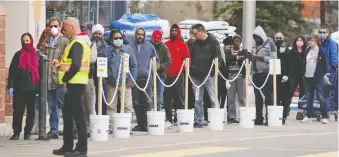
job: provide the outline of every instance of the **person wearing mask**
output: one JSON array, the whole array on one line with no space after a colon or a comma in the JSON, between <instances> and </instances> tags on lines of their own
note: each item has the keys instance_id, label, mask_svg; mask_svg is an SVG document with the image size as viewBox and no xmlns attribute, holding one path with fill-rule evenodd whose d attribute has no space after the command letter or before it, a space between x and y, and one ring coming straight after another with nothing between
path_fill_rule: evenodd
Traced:
<instances>
[{"instance_id":1,"label":"person wearing mask","mask_svg":"<svg viewBox=\"0 0 339 157\"><path fill-rule=\"evenodd\" d=\"M59 84L58 75L58 69L51 65L47 69L48 79L48 84L47 88L48 90L47 97L49 116L50 114L49 122L50 126L50 130L47 134L48 139L58 139L59 113L59 106L64 104L64 93L63 86ZM49 26L51 33L47 38L45 42L43 54L47 56L49 61L53 61L55 59L60 60L66 47L69 42L69 40L63 36L60 32L61 28L62 28L60 19L55 17L51 17L49 21Z\"/></svg>"},{"instance_id":2,"label":"person wearing mask","mask_svg":"<svg viewBox=\"0 0 339 157\"><path fill-rule=\"evenodd\" d=\"M167 77L166 72L172 63L171 55L170 54L167 47L162 41L162 34L159 30L155 30L152 34L152 38L150 42L155 48L156 51L160 61L160 66L157 72L158 76L157 87L157 111L160 111L162 107L161 107L163 99L163 95L165 87L164 86L161 82L165 83L166 77ZM162 80L160 81L159 82L159 77Z\"/></svg>"},{"instance_id":3,"label":"person wearing mask","mask_svg":"<svg viewBox=\"0 0 339 157\"><path fill-rule=\"evenodd\" d=\"M292 68L290 71L289 77L288 80L290 81L291 85L291 91L289 92L290 98L291 100L294 94L294 93L299 86L299 101L304 95L304 88L302 72L302 65L304 61L305 56L304 58L305 52L307 47L305 38L303 36L299 36L294 40L293 44L293 48L290 50L289 55L290 55L289 62L288 62Z\"/></svg>"},{"instance_id":4,"label":"person wearing mask","mask_svg":"<svg viewBox=\"0 0 339 157\"><path fill-rule=\"evenodd\" d=\"M122 73L122 67L120 70L119 68L122 63L122 56L128 54L129 58L128 57L129 63L129 71L134 79L137 77L138 70L138 66L136 58L134 53L131 47L123 44L123 40L122 33L118 31L113 30L110 37L113 45L107 46L102 49L101 53L97 54L101 57L105 57L108 58L108 77L103 79L103 85L107 92L106 100L110 103L113 98L116 88L118 88L118 91L121 95ZM126 74L125 102L124 107L124 111L127 113L131 113L133 108L132 105L132 88L134 85L130 75ZM112 104L107 104L107 112L110 117L109 125L110 127L110 131L113 131L113 114L118 112L117 111L118 97L115 97ZM118 78L120 78L118 87L116 86L116 82ZM121 71L118 77L119 71Z\"/></svg>"},{"instance_id":5,"label":"person wearing mask","mask_svg":"<svg viewBox=\"0 0 339 157\"><path fill-rule=\"evenodd\" d=\"M256 110L256 114L255 125L263 125L264 123L263 112L263 107L264 102L266 107L266 112L265 116L266 120L265 125L267 125L267 105L273 105L273 83L272 78L270 75L265 85L264 84L266 79L269 74L269 68L270 70L269 61L271 59L276 59L277 55L275 51L274 53L271 48L272 46L276 48L274 44L272 45L261 26L257 26L253 33L253 37L255 44L252 48L252 72L253 74L252 79L254 84L258 87L265 86L261 89L265 97L265 102L263 101L263 97L258 89L254 88L255 100Z\"/></svg>"},{"instance_id":6,"label":"person wearing mask","mask_svg":"<svg viewBox=\"0 0 339 157\"><path fill-rule=\"evenodd\" d=\"M196 96L197 95L195 103L195 119L194 128L203 128L204 108L204 104L203 100L204 90L206 88L211 102L211 106L214 107L216 103L214 99L215 95L214 78L214 69L209 73L210 68L215 58L218 58L221 63L221 57L220 46L219 42L213 35L206 32L205 27L201 24L197 24L192 26L192 31L196 39L192 46L191 56L191 65L190 69L191 75L191 80L197 85L201 85L207 76L207 80L202 87L198 88L193 85L193 90Z\"/></svg>"},{"instance_id":7,"label":"person wearing mask","mask_svg":"<svg viewBox=\"0 0 339 157\"><path fill-rule=\"evenodd\" d=\"M330 32L329 28L325 27L323 27L319 29L319 35L321 44L321 48L325 51L326 56L328 59L328 68L329 66L332 70L336 70L337 69L338 59L338 45L335 41L330 38Z\"/></svg>"},{"instance_id":8,"label":"person wearing mask","mask_svg":"<svg viewBox=\"0 0 339 157\"><path fill-rule=\"evenodd\" d=\"M65 155L65 157L87 156L88 145L87 140L87 135L86 120L84 111L84 107L83 98L86 84L88 84L89 76L90 56L91 50L87 43L83 40L78 37L81 32L79 22L76 18L70 17L64 23L64 35L67 36L70 41L65 50L63 55L60 60L61 61L55 59L52 63L54 66L59 68L59 83L63 85L64 91L66 92L64 105L62 110L63 114L64 129L63 140L63 146L59 149L53 150L53 155ZM78 136L78 142L74 150L73 149L74 145L73 136L73 118L76 124Z\"/></svg>"},{"instance_id":9,"label":"person wearing mask","mask_svg":"<svg viewBox=\"0 0 339 157\"><path fill-rule=\"evenodd\" d=\"M169 85L173 83L176 79L178 77L179 77L176 83L171 87L169 87L165 89L164 98L164 102L166 114L166 120L167 118L166 124L169 126L176 122L177 119L172 120L172 110L173 106L172 101L174 98L175 109L184 109L184 94L185 84L183 75L185 70L185 65L183 68L180 74L180 71L183 63L186 58L189 58L189 52L188 48L185 43L180 40L181 35L181 31L179 25L177 24L173 24L170 29L170 40L165 43L169 50L170 54L172 58L172 63L168 69L167 71L167 75L166 84Z\"/></svg>"},{"instance_id":10,"label":"person wearing mask","mask_svg":"<svg viewBox=\"0 0 339 157\"><path fill-rule=\"evenodd\" d=\"M303 65L302 72L304 79L305 93L306 91L307 106L306 117L300 122L304 123L308 122L312 122L313 113L313 109L314 91L316 91L320 104L320 110L322 114L322 118L321 122L324 124L328 123L327 107L324 101L325 100L324 93L324 77L327 72L328 68L326 53L323 49L319 46L321 42L318 35L311 35L308 40L308 44L309 48L306 51L304 60Z\"/></svg>"},{"instance_id":11,"label":"person wearing mask","mask_svg":"<svg viewBox=\"0 0 339 157\"><path fill-rule=\"evenodd\" d=\"M290 75L290 71L292 70L290 59L289 51L286 45L286 42L282 40L276 40L276 44L278 52L277 54L277 58L280 59L281 65L281 74L277 76L277 105L279 105L283 106L283 115L282 124L285 124L287 116L288 116L291 99L290 95L291 87L291 83L289 79Z\"/></svg>"},{"instance_id":12,"label":"person wearing mask","mask_svg":"<svg viewBox=\"0 0 339 157\"><path fill-rule=\"evenodd\" d=\"M29 33L25 33L20 37L22 48L14 54L9 68L8 79L8 85L7 87L9 96L13 96L13 117L12 126L14 134L10 138L10 140L18 140L22 129L22 122L24 113L26 107L26 125L24 129L24 140L31 140L30 135L34 125L36 96L38 93L38 88L40 79L39 74L39 59L41 55L40 51L33 46L33 36Z\"/></svg>"},{"instance_id":13,"label":"person wearing mask","mask_svg":"<svg viewBox=\"0 0 339 157\"><path fill-rule=\"evenodd\" d=\"M138 66L138 73L136 78L132 78L136 81L136 83L140 88L144 88L147 85L145 92L140 90L134 86L132 89L133 105L137 119L137 125L131 131L141 131L148 132L147 121L147 117L146 112L152 108L152 100L150 99L152 96L152 88L153 86L152 71L149 79L149 71L151 67L150 63L153 57L157 57L156 51L154 47L151 43L145 41L146 31L142 28L138 28L135 32L135 40L129 44L132 48L137 60ZM159 62L157 58L157 63ZM148 81L146 80L151 79Z\"/></svg>"},{"instance_id":14,"label":"person wearing mask","mask_svg":"<svg viewBox=\"0 0 339 157\"><path fill-rule=\"evenodd\" d=\"M284 41L285 39L284 40L284 36L281 32L277 32L274 37L274 40L275 42L280 41Z\"/></svg>"},{"instance_id":15,"label":"person wearing mask","mask_svg":"<svg viewBox=\"0 0 339 157\"><path fill-rule=\"evenodd\" d=\"M225 50L226 60L226 74L227 79L231 80L237 77L233 82L230 82L230 87L227 92L228 100L228 123L239 123L239 121L235 118L237 118L237 114L235 102L236 95L238 96L239 106L245 107L245 93L244 88L245 74L246 70L244 65L242 69L240 69L240 68L247 57L249 52L245 49L240 48L240 45L242 41L242 39L239 35L235 35L232 39L232 44L231 44L233 48Z\"/></svg>"}]
</instances>

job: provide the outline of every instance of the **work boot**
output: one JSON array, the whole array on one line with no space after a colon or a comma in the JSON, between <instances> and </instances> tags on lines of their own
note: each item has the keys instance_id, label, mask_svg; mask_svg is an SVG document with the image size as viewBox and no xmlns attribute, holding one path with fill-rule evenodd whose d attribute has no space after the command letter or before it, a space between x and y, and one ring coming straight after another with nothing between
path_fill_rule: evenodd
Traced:
<instances>
[{"instance_id":1,"label":"work boot","mask_svg":"<svg viewBox=\"0 0 339 157\"><path fill-rule=\"evenodd\" d=\"M11 140L19 140L19 138L20 134L13 134L10 139Z\"/></svg>"},{"instance_id":2,"label":"work boot","mask_svg":"<svg viewBox=\"0 0 339 157\"><path fill-rule=\"evenodd\" d=\"M31 140L30 135L29 133L25 133L24 136L24 140Z\"/></svg>"},{"instance_id":3,"label":"work boot","mask_svg":"<svg viewBox=\"0 0 339 157\"><path fill-rule=\"evenodd\" d=\"M147 132L148 130L146 126L142 126L139 125L135 126L132 130L132 131L136 131Z\"/></svg>"},{"instance_id":4,"label":"work boot","mask_svg":"<svg viewBox=\"0 0 339 157\"><path fill-rule=\"evenodd\" d=\"M76 150L71 152L66 152L64 156L65 157L87 157L87 152L81 152Z\"/></svg>"},{"instance_id":5,"label":"work boot","mask_svg":"<svg viewBox=\"0 0 339 157\"><path fill-rule=\"evenodd\" d=\"M64 155L68 152L72 152L72 150L71 149L67 150L62 147L59 149L52 150L54 151L52 153L55 155Z\"/></svg>"}]
</instances>

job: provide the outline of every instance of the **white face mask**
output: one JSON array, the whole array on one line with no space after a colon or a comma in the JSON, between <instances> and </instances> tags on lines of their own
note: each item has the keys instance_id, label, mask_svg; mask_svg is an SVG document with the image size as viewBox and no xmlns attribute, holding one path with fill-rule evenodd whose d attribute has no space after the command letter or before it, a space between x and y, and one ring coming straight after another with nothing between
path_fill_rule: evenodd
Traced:
<instances>
[{"instance_id":1,"label":"white face mask","mask_svg":"<svg viewBox=\"0 0 339 157\"><path fill-rule=\"evenodd\" d=\"M278 50L280 50L280 53L284 53L286 49L285 47L282 47Z\"/></svg>"},{"instance_id":2,"label":"white face mask","mask_svg":"<svg viewBox=\"0 0 339 157\"><path fill-rule=\"evenodd\" d=\"M51 29L51 34L53 35L57 35L59 31L57 28L53 27Z\"/></svg>"}]
</instances>

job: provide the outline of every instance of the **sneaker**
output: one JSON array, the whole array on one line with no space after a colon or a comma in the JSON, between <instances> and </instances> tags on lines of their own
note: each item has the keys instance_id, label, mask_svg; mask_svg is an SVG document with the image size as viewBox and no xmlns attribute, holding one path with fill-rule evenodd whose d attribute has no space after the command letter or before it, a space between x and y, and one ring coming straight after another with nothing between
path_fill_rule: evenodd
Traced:
<instances>
[{"instance_id":1,"label":"sneaker","mask_svg":"<svg viewBox=\"0 0 339 157\"><path fill-rule=\"evenodd\" d=\"M203 125L202 124L194 123L194 128L203 128Z\"/></svg>"},{"instance_id":2,"label":"sneaker","mask_svg":"<svg viewBox=\"0 0 339 157\"><path fill-rule=\"evenodd\" d=\"M325 118L321 120L322 124L328 124L328 119Z\"/></svg>"},{"instance_id":3,"label":"sneaker","mask_svg":"<svg viewBox=\"0 0 339 157\"><path fill-rule=\"evenodd\" d=\"M308 118L309 117L304 117L303 120L299 121L302 123L312 122L312 119Z\"/></svg>"},{"instance_id":4,"label":"sneaker","mask_svg":"<svg viewBox=\"0 0 339 157\"><path fill-rule=\"evenodd\" d=\"M171 128L173 126L171 122L167 121L165 123L165 128Z\"/></svg>"}]
</instances>

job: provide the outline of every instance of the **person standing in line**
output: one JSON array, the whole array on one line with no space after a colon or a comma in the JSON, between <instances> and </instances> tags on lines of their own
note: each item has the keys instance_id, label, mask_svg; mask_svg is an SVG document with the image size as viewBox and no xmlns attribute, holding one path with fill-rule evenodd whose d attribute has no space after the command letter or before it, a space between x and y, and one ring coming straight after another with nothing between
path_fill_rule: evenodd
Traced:
<instances>
[{"instance_id":1,"label":"person standing in line","mask_svg":"<svg viewBox=\"0 0 339 157\"><path fill-rule=\"evenodd\" d=\"M302 67L304 60L305 57L304 56L306 52L307 46L305 37L301 36L299 36L294 40L293 44L293 48L290 50L289 54L290 52L289 65L290 63L292 68L290 71L289 78L288 78L291 83L291 91L289 92L290 96L290 98L291 100L297 88L299 88L299 100L303 97L305 92L304 88L302 72Z\"/></svg>"},{"instance_id":2,"label":"person standing in line","mask_svg":"<svg viewBox=\"0 0 339 157\"><path fill-rule=\"evenodd\" d=\"M58 75L58 68L51 65L47 68L48 80L48 87L47 85L48 91L47 97L49 116L50 114L49 122L50 126L50 130L47 134L48 139L58 139L59 123L59 105L64 105L64 93L63 86L59 84ZM49 27L51 31L51 35L47 37L45 42L43 54L47 56L49 61L53 61L55 59L60 60L69 41L68 39L64 37L60 32L62 27L61 20L55 17L51 17L49 21Z\"/></svg>"},{"instance_id":3,"label":"person standing in line","mask_svg":"<svg viewBox=\"0 0 339 157\"><path fill-rule=\"evenodd\" d=\"M245 96L244 85L246 69L244 65L242 70L240 68L245 60L249 55L247 54L249 53L246 49L242 49L240 46L242 39L239 35L234 35L236 36L233 36L231 44L233 48L225 50L226 60L226 67L227 79L231 80L237 77L233 82L230 82L230 87L227 92L228 100L228 123L238 123L240 122L236 119L237 117L236 106L235 101L236 95L237 93L239 104L239 106L245 107Z\"/></svg>"},{"instance_id":4,"label":"person standing in line","mask_svg":"<svg viewBox=\"0 0 339 157\"><path fill-rule=\"evenodd\" d=\"M40 51L33 46L33 36L29 33L25 33L20 37L22 48L14 54L9 68L8 79L8 84L7 88L8 90L8 94L13 97L13 117L12 126L14 134L11 136L10 140L18 140L22 129L22 121L25 110L25 106L27 110L26 125L24 129L24 140L31 140L30 135L34 125L35 109L36 98L38 93L38 87L40 82L39 69L39 59L41 55Z\"/></svg>"},{"instance_id":5,"label":"person standing in line","mask_svg":"<svg viewBox=\"0 0 339 157\"><path fill-rule=\"evenodd\" d=\"M203 100L204 90L206 88L211 102L211 106L215 108L215 102L214 98L215 94L214 79L214 69L209 74L210 67L212 64L214 59L217 58L219 59L219 62L221 62L221 53L219 41L211 34L207 33L204 26L201 24L196 24L191 27L193 33L196 39L196 40L193 44L191 54L191 65L190 70L191 74L191 78L195 85L201 85L207 76L207 80L203 86L199 88L193 86L193 90L196 96L197 95L195 103L195 119L194 128L203 128L204 110L204 104Z\"/></svg>"},{"instance_id":6,"label":"person standing in line","mask_svg":"<svg viewBox=\"0 0 339 157\"><path fill-rule=\"evenodd\" d=\"M115 90L118 88L118 91L121 95L122 71L122 67L120 70L121 71L120 76L119 83L118 87L116 86L116 82L119 77L118 75L119 71L120 64L122 64L122 59L123 55L128 54L129 58L129 64L128 62L129 67L129 71L134 78L138 77L137 76L138 70L138 66L136 58L134 53L131 47L123 44L123 40L122 33L116 30L113 30L110 37L113 44L108 46L104 47L98 57L104 57L108 58L108 78L103 79L103 85L107 92L106 101L110 103L113 98ZM125 102L124 109L125 113L131 113L133 108L132 105L132 88L134 85L132 80L129 74L126 74ZM110 117L109 128L110 132L114 131L113 130L113 114L117 112L117 106L119 98L117 94L112 103L113 104L107 104L107 112Z\"/></svg>"},{"instance_id":7,"label":"person standing in line","mask_svg":"<svg viewBox=\"0 0 339 157\"><path fill-rule=\"evenodd\" d=\"M65 157L74 157L78 156L87 157L88 144L87 143L87 135L86 120L84 111L84 107L83 98L86 84L88 84L89 76L90 57L91 49L85 41L81 39L77 39L77 37L81 32L79 22L77 19L70 17L64 23L64 35L70 39L70 42L65 49L64 53L60 61L55 59L52 63L54 66L59 68L59 83L63 84L65 93L66 92L64 105L63 110L64 131L63 142L63 146L59 149L53 150L53 155L65 155ZM74 145L73 136L73 118L76 124L78 135L78 142L74 150L73 149Z\"/></svg>"},{"instance_id":8,"label":"person standing in line","mask_svg":"<svg viewBox=\"0 0 339 157\"><path fill-rule=\"evenodd\" d=\"M308 122L312 122L313 113L314 91L316 91L318 98L320 102L320 110L322 114L321 122L327 125L329 117L327 111L327 107L325 103L324 86L324 76L326 75L328 68L326 53L320 46L320 41L319 36L315 35L309 36L308 43L309 47L306 51L302 69L302 71L306 95L307 103L307 108L306 117L300 122L304 123Z\"/></svg>"},{"instance_id":9,"label":"person standing in line","mask_svg":"<svg viewBox=\"0 0 339 157\"><path fill-rule=\"evenodd\" d=\"M323 27L319 29L319 35L321 44L321 48L323 49L325 53L327 58L328 58L328 68L329 66L332 70L336 70L338 62L338 45L335 41L330 38L330 32L329 28L325 27Z\"/></svg>"},{"instance_id":10,"label":"person standing in line","mask_svg":"<svg viewBox=\"0 0 339 157\"><path fill-rule=\"evenodd\" d=\"M152 88L153 86L152 71L149 79L149 69L153 67L150 66L150 61L155 57L157 57L156 51L154 47L151 43L145 41L146 31L142 28L138 28L135 33L135 40L129 44L132 48L137 60L138 66L138 73L137 78L134 79L139 87L144 88L148 82L148 84L145 91L146 91L147 95L136 87L134 86L132 89L133 104L137 120L138 125L133 128L132 131L141 131L148 132L147 121L147 117L146 112L152 108L152 100L150 99L152 96ZM159 62L158 60L157 58L157 62ZM149 81L146 80L150 79Z\"/></svg>"},{"instance_id":11,"label":"person standing in line","mask_svg":"<svg viewBox=\"0 0 339 157\"><path fill-rule=\"evenodd\" d=\"M159 77L157 82L157 111L160 111L162 107L163 97L163 95L165 87L159 80L159 78L160 78L162 82L165 82L167 75L166 77L166 72L172 63L172 61L171 56L167 47L162 41L162 34L159 30L155 30L154 32L153 30L152 38L150 42L155 48L156 51L160 61L160 66L157 72Z\"/></svg>"},{"instance_id":12,"label":"person standing in line","mask_svg":"<svg viewBox=\"0 0 339 157\"><path fill-rule=\"evenodd\" d=\"M172 58L172 63L168 69L167 70L167 75L166 84L168 85L173 83L176 79L178 75L180 75L176 83L171 87L165 89L164 97L164 101L166 116L167 122L166 120L166 125L167 127L171 127L173 123L176 123L176 117L173 121L172 114L173 105L172 100L174 99L175 108L178 109L184 109L184 95L185 83L183 75L185 71L185 66L184 66L182 71L180 74L180 70L185 59L190 57L188 48L185 43L181 41L180 36L181 38L181 31L179 25L175 24L173 24L170 29L170 40L165 43L169 50L170 54Z\"/></svg>"},{"instance_id":13,"label":"person standing in line","mask_svg":"<svg viewBox=\"0 0 339 157\"><path fill-rule=\"evenodd\" d=\"M195 97L193 90L193 86L191 81L188 81L188 101L189 105L188 103L189 109L190 109L194 108L195 100L194 95ZM189 54L191 53L192 46L195 40L196 40L194 35L193 34L192 29L190 29L189 36L190 37L188 41L186 43L187 48L188 46Z\"/></svg>"},{"instance_id":14,"label":"person standing in line","mask_svg":"<svg viewBox=\"0 0 339 157\"><path fill-rule=\"evenodd\" d=\"M291 83L289 79L292 68L290 61L290 54L285 41L281 40L276 40L276 44L278 52L277 54L277 58L280 59L281 65L281 74L277 76L277 105L283 106L283 115L282 124L284 125L286 122L287 117L289 113L290 104L291 100L290 93L291 89Z\"/></svg>"},{"instance_id":15,"label":"person standing in line","mask_svg":"<svg viewBox=\"0 0 339 157\"><path fill-rule=\"evenodd\" d=\"M258 87L264 86L262 92L266 98L264 103L261 93L258 89L254 88L255 99L256 109L256 116L255 125L264 125L264 120L262 111L263 109L263 105L265 102L266 109L266 113L265 118L266 120L265 125L269 124L268 123L267 118L267 105L273 105L273 81L270 75L265 85L264 84L270 69L269 64L269 59L276 59L277 55L271 48L276 46L270 42L261 26L257 26L253 33L253 37L255 44L252 48L252 57L253 64L252 62L253 83Z\"/></svg>"}]
</instances>

